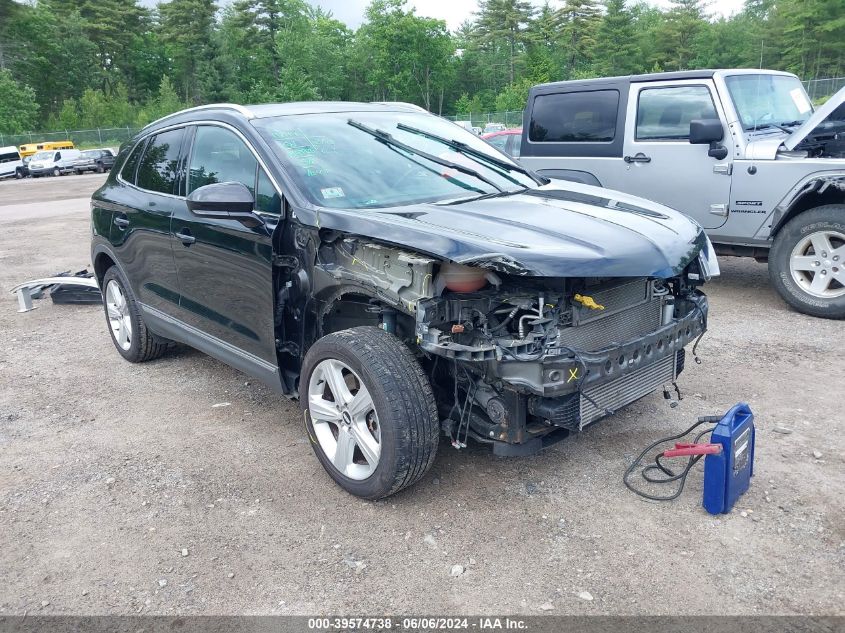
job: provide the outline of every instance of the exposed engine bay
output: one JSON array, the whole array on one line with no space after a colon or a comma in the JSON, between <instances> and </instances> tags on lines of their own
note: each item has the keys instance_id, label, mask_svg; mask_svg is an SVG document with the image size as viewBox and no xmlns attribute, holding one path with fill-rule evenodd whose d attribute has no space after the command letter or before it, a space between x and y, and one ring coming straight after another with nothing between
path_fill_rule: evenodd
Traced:
<instances>
[{"instance_id":1,"label":"exposed engine bay","mask_svg":"<svg viewBox=\"0 0 845 633\"><path fill-rule=\"evenodd\" d=\"M470 439L492 444L497 454L528 454L601 418L675 380L684 367L684 347L706 331L707 299L698 288L706 279L700 257L691 261L680 275L667 279L642 277L620 278L551 278L514 275L474 266L465 266L354 238L340 238L319 250L316 269L330 276L324 286L342 289L326 299L320 317L327 332L367 321L395 334L416 350L436 392L443 431L458 448Z\"/></svg>"}]
</instances>

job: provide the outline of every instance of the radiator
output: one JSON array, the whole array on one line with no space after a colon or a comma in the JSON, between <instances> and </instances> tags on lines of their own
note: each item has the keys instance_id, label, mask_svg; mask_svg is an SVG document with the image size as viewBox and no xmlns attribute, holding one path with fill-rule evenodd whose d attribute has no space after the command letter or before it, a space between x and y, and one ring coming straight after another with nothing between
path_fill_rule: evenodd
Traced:
<instances>
[{"instance_id":1,"label":"radiator","mask_svg":"<svg viewBox=\"0 0 845 633\"><path fill-rule=\"evenodd\" d=\"M615 411L649 394L662 385L671 382L676 377L676 362L677 354L672 354L663 359L609 382L592 387L588 386L583 391L597 404L598 408L586 398L582 394L580 400L580 419L579 430L591 423L606 415L604 409L610 409Z\"/></svg>"},{"instance_id":2,"label":"radiator","mask_svg":"<svg viewBox=\"0 0 845 633\"><path fill-rule=\"evenodd\" d=\"M661 326L661 298L654 298L630 308L578 325L562 329L558 339L560 345L582 351L596 351L635 339L656 331Z\"/></svg>"}]
</instances>

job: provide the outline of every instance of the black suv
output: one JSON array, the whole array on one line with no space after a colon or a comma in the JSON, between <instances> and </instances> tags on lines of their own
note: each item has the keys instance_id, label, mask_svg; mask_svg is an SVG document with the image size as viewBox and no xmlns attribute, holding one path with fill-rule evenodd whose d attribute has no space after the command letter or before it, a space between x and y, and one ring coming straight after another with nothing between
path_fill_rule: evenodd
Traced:
<instances>
[{"instance_id":1,"label":"black suv","mask_svg":"<svg viewBox=\"0 0 845 633\"><path fill-rule=\"evenodd\" d=\"M369 499L387 496L418 480L432 464L441 432L459 449L471 438L504 455L526 455L674 381L684 366L684 346L706 330L707 300L698 287L719 268L702 228L678 212L627 195L573 183L550 184L450 122L405 104L296 103L258 106L211 105L180 112L153 123L122 149L107 182L92 198L92 256L113 341L121 356L135 363L160 356L174 341L189 344L263 381L282 394L299 398L314 451L331 476L349 492Z\"/></svg>"}]
</instances>

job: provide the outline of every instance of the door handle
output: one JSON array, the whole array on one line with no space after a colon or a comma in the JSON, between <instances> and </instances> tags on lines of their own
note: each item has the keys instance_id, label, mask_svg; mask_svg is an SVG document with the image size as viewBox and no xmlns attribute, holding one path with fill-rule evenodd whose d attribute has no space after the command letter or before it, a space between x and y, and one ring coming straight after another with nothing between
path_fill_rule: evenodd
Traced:
<instances>
[{"instance_id":1,"label":"door handle","mask_svg":"<svg viewBox=\"0 0 845 633\"><path fill-rule=\"evenodd\" d=\"M196 239L191 233L189 229L183 229L174 235L186 246L188 246L196 241Z\"/></svg>"},{"instance_id":2,"label":"door handle","mask_svg":"<svg viewBox=\"0 0 845 633\"><path fill-rule=\"evenodd\" d=\"M113 221L116 226L122 229L127 228L130 222L129 219L123 216L116 216Z\"/></svg>"},{"instance_id":3,"label":"door handle","mask_svg":"<svg viewBox=\"0 0 845 633\"><path fill-rule=\"evenodd\" d=\"M640 152L633 156L625 156L623 160L628 164L635 163L647 163L651 162L651 158Z\"/></svg>"}]
</instances>

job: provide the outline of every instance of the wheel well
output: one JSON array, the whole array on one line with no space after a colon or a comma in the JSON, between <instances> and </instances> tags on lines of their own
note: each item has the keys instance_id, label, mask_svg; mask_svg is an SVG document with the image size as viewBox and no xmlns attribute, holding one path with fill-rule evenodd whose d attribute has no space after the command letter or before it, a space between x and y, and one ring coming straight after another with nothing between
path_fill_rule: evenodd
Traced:
<instances>
[{"instance_id":1,"label":"wheel well","mask_svg":"<svg viewBox=\"0 0 845 633\"><path fill-rule=\"evenodd\" d=\"M101 253L96 256L94 263L94 271L98 284L102 289L102 284L104 276L108 269L115 265L115 263L110 256L104 253Z\"/></svg>"},{"instance_id":2,"label":"wheel well","mask_svg":"<svg viewBox=\"0 0 845 633\"><path fill-rule=\"evenodd\" d=\"M842 203L845 199L845 192L841 189L835 186L823 187L819 189L814 189L807 192L802 195L792 204L787 212L783 217L779 219L772 231L772 237L789 221L801 213L810 209L825 205Z\"/></svg>"},{"instance_id":3,"label":"wheel well","mask_svg":"<svg viewBox=\"0 0 845 633\"><path fill-rule=\"evenodd\" d=\"M319 336L324 336L331 333L359 326L372 325L379 326L380 317L377 307L371 303L371 297L353 292L347 292L338 296L328 303L323 311L319 326L320 330Z\"/></svg>"}]
</instances>

